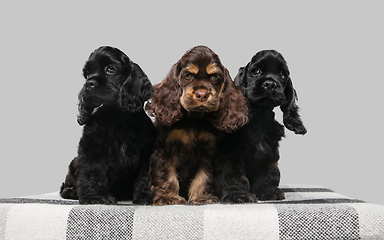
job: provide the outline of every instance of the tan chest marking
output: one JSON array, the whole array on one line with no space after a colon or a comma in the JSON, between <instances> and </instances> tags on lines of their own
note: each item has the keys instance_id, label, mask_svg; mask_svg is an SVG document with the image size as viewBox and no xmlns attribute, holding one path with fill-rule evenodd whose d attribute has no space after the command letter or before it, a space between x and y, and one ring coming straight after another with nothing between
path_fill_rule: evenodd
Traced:
<instances>
[{"instance_id":1,"label":"tan chest marking","mask_svg":"<svg viewBox=\"0 0 384 240\"><path fill-rule=\"evenodd\" d=\"M194 139L195 135L193 131L187 131L184 129L174 129L169 133L167 138L165 142L170 143L178 141L182 142L185 146L186 145L192 144Z\"/></svg>"},{"instance_id":2,"label":"tan chest marking","mask_svg":"<svg viewBox=\"0 0 384 240\"><path fill-rule=\"evenodd\" d=\"M205 131L201 131L201 133L200 131L197 137L197 140L202 141L204 141L210 143L215 143L216 139L215 135L209 132Z\"/></svg>"}]
</instances>

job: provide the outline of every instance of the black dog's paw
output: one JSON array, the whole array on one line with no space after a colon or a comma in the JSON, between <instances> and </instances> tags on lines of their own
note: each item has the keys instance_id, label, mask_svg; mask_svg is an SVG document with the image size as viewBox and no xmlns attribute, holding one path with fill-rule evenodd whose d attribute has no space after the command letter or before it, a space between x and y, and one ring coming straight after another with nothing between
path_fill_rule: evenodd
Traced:
<instances>
[{"instance_id":1,"label":"black dog's paw","mask_svg":"<svg viewBox=\"0 0 384 240\"><path fill-rule=\"evenodd\" d=\"M111 196L87 196L89 197L84 197L79 199L79 203L82 204L116 204L117 202L115 198Z\"/></svg>"},{"instance_id":2,"label":"black dog's paw","mask_svg":"<svg viewBox=\"0 0 384 240\"><path fill-rule=\"evenodd\" d=\"M134 199L132 202L133 204L138 205L149 205L151 203L151 199L147 198L149 199Z\"/></svg>"},{"instance_id":3,"label":"black dog's paw","mask_svg":"<svg viewBox=\"0 0 384 240\"><path fill-rule=\"evenodd\" d=\"M254 203L258 201L256 195L245 191L231 191L233 192L229 192L221 197L220 201L223 203Z\"/></svg>"},{"instance_id":4,"label":"black dog's paw","mask_svg":"<svg viewBox=\"0 0 384 240\"><path fill-rule=\"evenodd\" d=\"M258 190L256 195L259 199L263 201L266 200L280 200L285 199L285 195L283 191L279 188L275 188L277 189L269 190L271 189L262 190Z\"/></svg>"},{"instance_id":5,"label":"black dog's paw","mask_svg":"<svg viewBox=\"0 0 384 240\"><path fill-rule=\"evenodd\" d=\"M67 184L63 183L60 189L60 194L62 198L68 199L72 199L77 200L78 198L77 193L74 187L69 187L65 185Z\"/></svg>"},{"instance_id":6,"label":"black dog's paw","mask_svg":"<svg viewBox=\"0 0 384 240\"><path fill-rule=\"evenodd\" d=\"M140 196L134 199L133 199L132 203L138 205L148 205L150 204L152 200L152 196L148 195L142 195L144 196Z\"/></svg>"}]
</instances>

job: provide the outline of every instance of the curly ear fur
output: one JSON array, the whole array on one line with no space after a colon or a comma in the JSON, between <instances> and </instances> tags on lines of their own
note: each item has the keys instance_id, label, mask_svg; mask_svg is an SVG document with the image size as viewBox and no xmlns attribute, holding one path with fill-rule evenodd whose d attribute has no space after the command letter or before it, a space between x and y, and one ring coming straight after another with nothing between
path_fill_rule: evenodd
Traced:
<instances>
[{"instance_id":1,"label":"curly ear fur","mask_svg":"<svg viewBox=\"0 0 384 240\"><path fill-rule=\"evenodd\" d=\"M144 102L150 98L154 91L154 89L149 79L142 69L137 64L130 61L131 68L130 74L120 88L120 92L118 96L118 102L123 109L134 112L141 111L143 106Z\"/></svg>"},{"instance_id":2,"label":"curly ear fur","mask_svg":"<svg viewBox=\"0 0 384 240\"><path fill-rule=\"evenodd\" d=\"M303 124L299 114L298 115L299 108L296 103L297 97L296 91L293 87L293 85L291 80L289 77L288 82L288 83L285 89L286 102L280 106L281 109L283 113L283 120L284 124L287 128L288 129L298 134L304 135L307 131Z\"/></svg>"},{"instance_id":3,"label":"curly ear fur","mask_svg":"<svg viewBox=\"0 0 384 240\"><path fill-rule=\"evenodd\" d=\"M87 122L88 119L91 114L85 107L84 102L83 96L85 91L84 88L82 88L78 95L79 104L78 105L78 109L79 115L77 116L77 120L78 124L82 126L83 125Z\"/></svg>"},{"instance_id":4,"label":"curly ear fur","mask_svg":"<svg viewBox=\"0 0 384 240\"><path fill-rule=\"evenodd\" d=\"M155 117L157 122L162 125L169 126L173 123L181 119L183 115L181 109L180 99L182 92L177 79L177 70L178 62L172 66L171 69L161 83L154 85L155 91L152 97L146 105L146 110L148 111L149 115Z\"/></svg>"},{"instance_id":5,"label":"curly ear fur","mask_svg":"<svg viewBox=\"0 0 384 240\"><path fill-rule=\"evenodd\" d=\"M234 81L235 85L239 87L241 90L244 96L246 96L246 91L247 85L246 76L248 69L248 65L250 64L248 64L244 67L240 67L238 73L235 78Z\"/></svg>"},{"instance_id":6,"label":"curly ear fur","mask_svg":"<svg viewBox=\"0 0 384 240\"><path fill-rule=\"evenodd\" d=\"M214 126L219 130L224 131L229 133L235 131L246 124L248 121L248 110L246 98L242 95L241 91L234 83L231 78L227 69L225 69L225 84L220 100L220 107L218 111L213 113L213 117L211 117L211 121Z\"/></svg>"}]
</instances>

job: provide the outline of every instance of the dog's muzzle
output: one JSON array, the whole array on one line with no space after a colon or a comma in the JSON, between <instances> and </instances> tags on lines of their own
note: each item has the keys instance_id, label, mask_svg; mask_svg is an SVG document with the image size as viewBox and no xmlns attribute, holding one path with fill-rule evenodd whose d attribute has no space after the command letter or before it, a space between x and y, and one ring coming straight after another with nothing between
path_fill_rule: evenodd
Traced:
<instances>
[{"instance_id":1,"label":"dog's muzzle","mask_svg":"<svg viewBox=\"0 0 384 240\"><path fill-rule=\"evenodd\" d=\"M266 80L262 85L262 86L265 90L269 92L275 90L277 86L276 82L272 80Z\"/></svg>"},{"instance_id":2,"label":"dog's muzzle","mask_svg":"<svg viewBox=\"0 0 384 240\"><path fill-rule=\"evenodd\" d=\"M85 87L87 91L91 91L93 89L98 86L98 84L96 80L92 79L88 80L87 80L85 84Z\"/></svg>"}]
</instances>

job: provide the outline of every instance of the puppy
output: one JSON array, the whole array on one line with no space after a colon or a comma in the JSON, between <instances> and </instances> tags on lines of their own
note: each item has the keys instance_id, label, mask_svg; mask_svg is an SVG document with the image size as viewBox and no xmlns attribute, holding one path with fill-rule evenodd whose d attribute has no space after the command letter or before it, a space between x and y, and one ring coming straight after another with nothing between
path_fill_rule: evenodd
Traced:
<instances>
[{"instance_id":1,"label":"puppy","mask_svg":"<svg viewBox=\"0 0 384 240\"><path fill-rule=\"evenodd\" d=\"M180 204L185 203L198 204L218 202L217 196L212 195L212 163L216 150L217 143L225 132L233 132L248 122L248 111L245 99L241 92L235 85L229 75L228 71L222 64L219 58L210 48L203 46L197 46L186 52L172 67L168 74L160 84L155 85L155 92L146 107L150 115L155 116L155 125L159 132L159 136L155 144L154 151L150 159L151 188L153 195L153 205L159 205Z\"/></svg>"},{"instance_id":2,"label":"puppy","mask_svg":"<svg viewBox=\"0 0 384 240\"><path fill-rule=\"evenodd\" d=\"M79 94L79 107L78 124L84 125L83 132L78 148L78 154L69 165L69 170L65 180L60 189L60 193L63 198L78 199L80 204L114 204L118 200L133 200L133 203L142 204L149 203L151 198L149 187L149 159L156 136L156 131L150 119L144 111L143 104L152 94L154 90L147 76L137 64L133 62L119 49L106 46L102 46L94 51L90 56L83 69L83 75L85 79L85 83Z\"/></svg>"},{"instance_id":3,"label":"puppy","mask_svg":"<svg viewBox=\"0 0 384 240\"><path fill-rule=\"evenodd\" d=\"M220 146L215 163L215 177L214 186L215 192L220 198L222 202L238 203L247 202L254 202L258 200L279 200L285 198L283 191L278 188L280 181L280 172L278 167L279 153L279 142L284 135L284 127L275 120L274 108L279 106L283 113L283 120L285 127L297 134L303 135L307 132L298 113L298 108L296 104L297 96L290 77L290 73L286 62L281 54L274 50L265 50L257 53L245 67L240 68L239 72L234 81L239 86L249 103L249 123L233 134L227 136Z\"/></svg>"}]
</instances>

